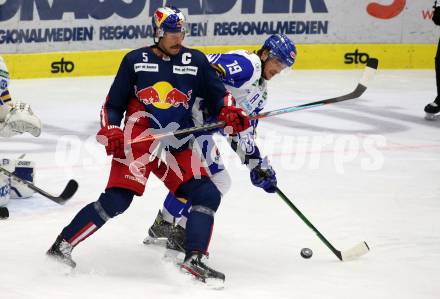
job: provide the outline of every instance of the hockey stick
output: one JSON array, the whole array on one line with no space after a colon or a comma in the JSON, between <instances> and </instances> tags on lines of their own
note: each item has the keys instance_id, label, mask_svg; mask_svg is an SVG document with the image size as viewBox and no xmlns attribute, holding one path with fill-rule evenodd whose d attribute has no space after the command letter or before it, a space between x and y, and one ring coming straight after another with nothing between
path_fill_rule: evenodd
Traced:
<instances>
[{"instance_id":1,"label":"hockey stick","mask_svg":"<svg viewBox=\"0 0 440 299\"><path fill-rule=\"evenodd\" d=\"M39 188L30 182L23 179L22 179L14 174L5 169L1 167L0 168L0 172L2 172L9 177L11 177L20 182L24 184L31 189L36 192L57 203L58 204L62 205L72 197L76 192L78 188L78 183L74 180L69 180L69 181L60 196L54 196Z\"/></svg>"},{"instance_id":2,"label":"hockey stick","mask_svg":"<svg viewBox=\"0 0 440 299\"><path fill-rule=\"evenodd\" d=\"M361 79L355 89L351 93L336 97L313 102L301 105L284 108L261 113L250 117L251 120L264 118L273 116L316 107L339 102L359 98L364 93L367 88L368 81L374 76L378 66L378 60L375 58L370 58L367 63ZM215 122L200 126L183 129L172 132L169 132L147 136L139 137L129 141L129 144L160 139L166 137L185 135L201 131L211 130L213 129L225 127L225 122Z\"/></svg>"},{"instance_id":3,"label":"hockey stick","mask_svg":"<svg viewBox=\"0 0 440 299\"><path fill-rule=\"evenodd\" d=\"M337 256L340 261L346 261L355 259L361 256L366 254L370 249L365 241L358 244L352 248L344 251L340 251L335 248L319 231L302 213L288 198L278 187L275 188L276 192L291 209L299 216L308 227L312 229L321 241Z\"/></svg>"}]
</instances>

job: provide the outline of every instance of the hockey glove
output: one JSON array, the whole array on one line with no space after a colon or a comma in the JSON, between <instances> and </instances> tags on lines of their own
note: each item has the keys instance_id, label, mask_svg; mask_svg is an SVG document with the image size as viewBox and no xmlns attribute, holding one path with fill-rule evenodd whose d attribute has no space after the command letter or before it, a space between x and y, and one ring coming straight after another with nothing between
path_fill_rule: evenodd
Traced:
<instances>
[{"instance_id":1,"label":"hockey glove","mask_svg":"<svg viewBox=\"0 0 440 299\"><path fill-rule=\"evenodd\" d=\"M262 163L261 163L250 171L250 177L252 184L263 189L269 193L274 193L276 189L277 183L276 174L272 167L266 163L268 159L264 158Z\"/></svg>"},{"instance_id":2,"label":"hockey glove","mask_svg":"<svg viewBox=\"0 0 440 299\"><path fill-rule=\"evenodd\" d=\"M119 126L112 126L102 127L98 132L96 138L98 142L104 145L107 153L107 155L113 155L114 158L121 158L121 159L125 158L124 147L124 136L123 132Z\"/></svg>"},{"instance_id":3,"label":"hockey glove","mask_svg":"<svg viewBox=\"0 0 440 299\"><path fill-rule=\"evenodd\" d=\"M224 106L220 111L218 118L219 120L225 122L226 125L225 130L228 134L235 134L243 131L250 127L250 119L241 108L236 107L232 106Z\"/></svg>"},{"instance_id":4,"label":"hockey glove","mask_svg":"<svg viewBox=\"0 0 440 299\"><path fill-rule=\"evenodd\" d=\"M1 117L0 120L0 136L5 137L9 137L27 132L36 137L40 136L42 125L40 120L32 111L32 110L28 104L20 102L16 102L11 106L7 104L2 106L9 107L6 109L4 108L0 110L4 111L9 111L6 116L3 123L1 123Z\"/></svg>"}]
</instances>

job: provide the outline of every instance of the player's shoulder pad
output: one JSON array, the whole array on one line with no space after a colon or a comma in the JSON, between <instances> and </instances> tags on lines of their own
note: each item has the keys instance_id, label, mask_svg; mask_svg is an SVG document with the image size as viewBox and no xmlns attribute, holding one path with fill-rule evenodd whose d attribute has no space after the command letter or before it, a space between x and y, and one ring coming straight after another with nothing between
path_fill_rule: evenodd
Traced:
<instances>
[{"instance_id":1,"label":"player's shoulder pad","mask_svg":"<svg viewBox=\"0 0 440 299\"><path fill-rule=\"evenodd\" d=\"M137 60L142 60L143 58L143 53L150 51L147 49L150 47L143 47L141 48L140 48L132 50L125 54L123 59L126 60L132 61Z\"/></svg>"},{"instance_id":2,"label":"player's shoulder pad","mask_svg":"<svg viewBox=\"0 0 440 299\"><path fill-rule=\"evenodd\" d=\"M261 77L261 63L260 59L256 54L243 50L234 50L236 51L231 51L224 54L212 54L208 55L208 59L213 67L221 77L223 81L227 84L237 88L242 88L253 83Z\"/></svg>"}]
</instances>

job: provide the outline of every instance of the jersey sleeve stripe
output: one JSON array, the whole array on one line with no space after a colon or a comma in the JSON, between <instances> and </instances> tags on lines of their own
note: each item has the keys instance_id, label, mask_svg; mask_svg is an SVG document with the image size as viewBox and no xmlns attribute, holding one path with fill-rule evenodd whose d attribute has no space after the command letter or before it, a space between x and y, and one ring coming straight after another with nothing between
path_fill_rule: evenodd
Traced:
<instances>
[{"instance_id":1,"label":"jersey sleeve stripe","mask_svg":"<svg viewBox=\"0 0 440 299\"><path fill-rule=\"evenodd\" d=\"M226 76L226 70L219 64L211 64L211 65L218 73L219 74L222 76Z\"/></svg>"},{"instance_id":2,"label":"jersey sleeve stripe","mask_svg":"<svg viewBox=\"0 0 440 299\"><path fill-rule=\"evenodd\" d=\"M1 100L5 103L11 100L11 95L9 93L8 89L7 89L1 94L0 99Z\"/></svg>"}]
</instances>

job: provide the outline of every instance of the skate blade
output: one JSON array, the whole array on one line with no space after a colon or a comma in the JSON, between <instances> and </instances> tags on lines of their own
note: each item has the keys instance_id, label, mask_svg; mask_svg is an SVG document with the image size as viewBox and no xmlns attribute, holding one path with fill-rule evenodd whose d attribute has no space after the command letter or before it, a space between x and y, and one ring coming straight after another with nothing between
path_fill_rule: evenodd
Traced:
<instances>
[{"instance_id":1,"label":"skate blade","mask_svg":"<svg viewBox=\"0 0 440 299\"><path fill-rule=\"evenodd\" d=\"M180 266L183 262L185 255L184 253L179 251L167 248L164 255L163 259L166 261L174 263L178 266L180 267Z\"/></svg>"},{"instance_id":2,"label":"skate blade","mask_svg":"<svg viewBox=\"0 0 440 299\"><path fill-rule=\"evenodd\" d=\"M46 262L47 260L52 273L58 273L59 275L63 275L68 276L73 275L75 272L75 268L59 259L55 258L51 256L46 256Z\"/></svg>"},{"instance_id":3,"label":"skate blade","mask_svg":"<svg viewBox=\"0 0 440 299\"><path fill-rule=\"evenodd\" d=\"M143 243L146 245L154 245L164 247L166 247L167 241L169 239L165 238L156 238L148 236L148 237L143 240Z\"/></svg>"},{"instance_id":4,"label":"skate blade","mask_svg":"<svg viewBox=\"0 0 440 299\"><path fill-rule=\"evenodd\" d=\"M439 119L440 115L440 114L438 114L426 113L425 118L427 120L431 121Z\"/></svg>"},{"instance_id":5,"label":"skate blade","mask_svg":"<svg viewBox=\"0 0 440 299\"><path fill-rule=\"evenodd\" d=\"M206 278L199 276L194 272L192 270L185 267L182 267L182 265L180 265L180 271L185 275L189 277L194 283L199 284L207 288L215 290L220 290L224 289L224 280L217 278Z\"/></svg>"},{"instance_id":6,"label":"skate blade","mask_svg":"<svg viewBox=\"0 0 440 299\"><path fill-rule=\"evenodd\" d=\"M224 289L225 284L224 280L220 279L212 278L207 278L206 280L205 278L205 283L208 288L216 290L220 290Z\"/></svg>"}]
</instances>

